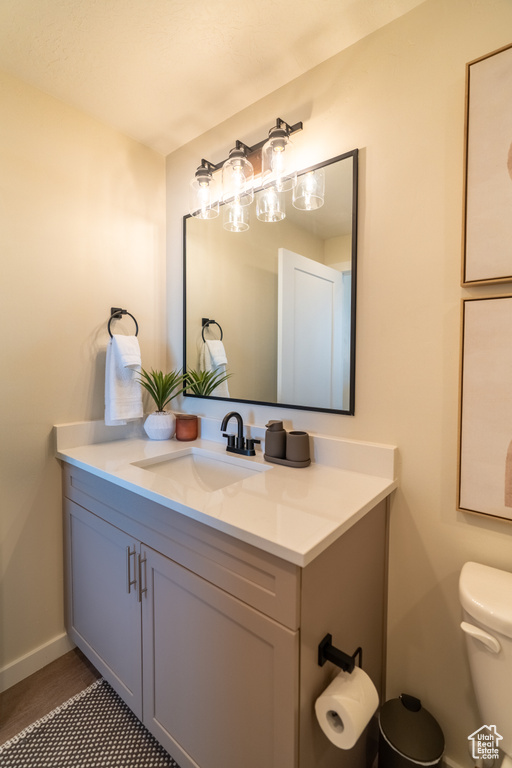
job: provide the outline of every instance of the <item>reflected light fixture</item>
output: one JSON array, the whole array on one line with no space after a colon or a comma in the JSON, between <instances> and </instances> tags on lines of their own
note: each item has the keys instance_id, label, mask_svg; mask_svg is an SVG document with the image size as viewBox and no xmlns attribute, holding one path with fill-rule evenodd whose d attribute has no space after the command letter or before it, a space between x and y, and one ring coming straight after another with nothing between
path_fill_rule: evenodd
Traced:
<instances>
[{"instance_id":1,"label":"reflected light fixture","mask_svg":"<svg viewBox=\"0 0 512 768\"><path fill-rule=\"evenodd\" d=\"M254 199L256 185L260 188L257 199L257 218L262 221L275 222L285 218L285 210L283 192L295 188L297 181L297 174L292 142L290 136L303 128L302 122L290 125L278 117L275 126L270 129L268 138L252 146L248 146L237 140L234 148L230 150L228 159L216 164L203 159L195 174L190 186L190 198L189 211L191 216L201 219L215 218L219 213L219 202L224 203L223 224L225 229L235 232L246 231L249 227L249 207ZM255 181L255 176L252 158L257 158L258 166L261 152L261 173ZM214 174L222 169L222 185L217 184Z\"/></svg>"},{"instance_id":2,"label":"reflected light fixture","mask_svg":"<svg viewBox=\"0 0 512 768\"><path fill-rule=\"evenodd\" d=\"M242 232L249 229L249 208L240 204L238 200L235 200L229 203L225 204L223 218L223 228L232 232Z\"/></svg>"},{"instance_id":3,"label":"reflected light fixture","mask_svg":"<svg viewBox=\"0 0 512 768\"><path fill-rule=\"evenodd\" d=\"M256 193L256 211L257 219L264 222L276 222L285 218L285 208L284 193L275 186L270 186Z\"/></svg>"},{"instance_id":4,"label":"reflected light fixture","mask_svg":"<svg viewBox=\"0 0 512 768\"><path fill-rule=\"evenodd\" d=\"M217 190L217 185L212 172L215 168L212 164L202 158L201 164L197 169L194 177L190 185L189 211L192 216L201 219L211 219L219 216L219 196Z\"/></svg>"},{"instance_id":5,"label":"reflected light fixture","mask_svg":"<svg viewBox=\"0 0 512 768\"><path fill-rule=\"evenodd\" d=\"M323 167L312 171L310 171L298 176L297 183L293 191L292 201L294 207L300 210L308 211L317 209L323 206L325 193L325 175Z\"/></svg>"}]
</instances>

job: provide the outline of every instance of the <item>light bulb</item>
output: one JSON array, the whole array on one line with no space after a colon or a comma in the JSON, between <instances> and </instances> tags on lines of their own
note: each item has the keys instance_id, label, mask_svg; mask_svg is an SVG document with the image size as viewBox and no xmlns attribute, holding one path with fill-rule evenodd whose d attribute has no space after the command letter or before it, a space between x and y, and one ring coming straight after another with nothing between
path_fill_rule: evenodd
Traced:
<instances>
[{"instance_id":1,"label":"light bulb","mask_svg":"<svg viewBox=\"0 0 512 768\"><path fill-rule=\"evenodd\" d=\"M273 185L280 191L286 191L294 188L297 182L297 176L295 165L294 146L286 130L281 125L277 125L269 131L269 138L262 150L262 186L267 187Z\"/></svg>"},{"instance_id":2,"label":"light bulb","mask_svg":"<svg viewBox=\"0 0 512 768\"><path fill-rule=\"evenodd\" d=\"M224 163L222 170L222 194L224 202L232 202L236 199L239 205L243 207L251 204L254 197L254 174L253 167L249 160L245 157L245 151L237 146L230 151L228 160Z\"/></svg>"},{"instance_id":3,"label":"light bulb","mask_svg":"<svg viewBox=\"0 0 512 768\"><path fill-rule=\"evenodd\" d=\"M197 169L193 180L191 181L189 195L189 213L196 218L203 219L212 219L219 215L219 203L216 183L209 168L204 165L200 165Z\"/></svg>"}]
</instances>

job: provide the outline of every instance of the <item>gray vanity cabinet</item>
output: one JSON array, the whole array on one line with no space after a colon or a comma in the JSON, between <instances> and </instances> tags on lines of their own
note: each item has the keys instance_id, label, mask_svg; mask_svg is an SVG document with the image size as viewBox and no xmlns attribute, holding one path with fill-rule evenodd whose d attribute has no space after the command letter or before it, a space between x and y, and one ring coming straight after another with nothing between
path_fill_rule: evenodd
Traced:
<instances>
[{"instance_id":1,"label":"gray vanity cabinet","mask_svg":"<svg viewBox=\"0 0 512 768\"><path fill-rule=\"evenodd\" d=\"M65 504L70 568L68 582L69 605L68 614L68 631L72 638L105 677L138 717L142 719L142 685L140 604L137 597L136 584L131 584L128 592L128 571L131 579L136 572L139 542L71 501L66 500Z\"/></svg>"},{"instance_id":2,"label":"gray vanity cabinet","mask_svg":"<svg viewBox=\"0 0 512 768\"><path fill-rule=\"evenodd\" d=\"M318 645L326 633L332 633L334 644L350 654L361 644L365 669L381 692L382 688L386 594L387 532L386 501L379 503L310 563L304 569L73 466L64 465L64 505L66 522L67 590L67 628L71 638L183 768L370 768L376 753L375 724L368 728L352 750L337 750L325 737L314 717L314 702L338 670L330 663L318 666Z\"/></svg>"},{"instance_id":3,"label":"gray vanity cabinet","mask_svg":"<svg viewBox=\"0 0 512 768\"><path fill-rule=\"evenodd\" d=\"M262 612L262 606L282 619L293 614L286 596L292 595L291 605L296 607L297 569L261 552L262 558L247 550L253 550L188 519L118 489L75 468L65 470L64 501L67 536L67 624L69 635L143 722L183 768L258 768L262 765L289 768L297 766L298 718L299 632Z\"/></svg>"}]
</instances>

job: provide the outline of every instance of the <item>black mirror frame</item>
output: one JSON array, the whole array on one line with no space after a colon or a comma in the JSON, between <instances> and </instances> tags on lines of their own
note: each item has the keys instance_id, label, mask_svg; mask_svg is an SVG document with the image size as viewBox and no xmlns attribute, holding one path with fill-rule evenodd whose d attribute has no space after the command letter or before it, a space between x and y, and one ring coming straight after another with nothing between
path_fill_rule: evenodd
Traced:
<instances>
[{"instance_id":1,"label":"black mirror frame","mask_svg":"<svg viewBox=\"0 0 512 768\"><path fill-rule=\"evenodd\" d=\"M355 415L355 374L356 352L356 321L357 275L358 214L358 168L359 150L355 149L300 171L300 175L335 163L351 157L353 161L352 178L352 232L351 255L351 319L350 342L350 387L349 406L347 410L324 408L293 404L243 399L239 398L228 398L211 395L207 396L198 395L185 391L184 396L193 398L217 400L229 403L235 402L256 405L347 415ZM187 271L186 248L186 222L192 216L188 214L183 217L183 371L187 371L186 350L186 312L187 308L186 297L186 279Z\"/></svg>"}]
</instances>

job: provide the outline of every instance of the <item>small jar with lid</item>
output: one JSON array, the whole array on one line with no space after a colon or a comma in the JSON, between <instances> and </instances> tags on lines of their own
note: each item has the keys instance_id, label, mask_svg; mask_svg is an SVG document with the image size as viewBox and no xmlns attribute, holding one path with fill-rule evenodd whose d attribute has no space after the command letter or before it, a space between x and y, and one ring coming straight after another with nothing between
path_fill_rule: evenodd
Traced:
<instances>
[{"instance_id":1,"label":"small jar with lid","mask_svg":"<svg viewBox=\"0 0 512 768\"><path fill-rule=\"evenodd\" d=\"M193 414L176 414L176 439L182 441L189 441L197 439L198 435L198 417Z\"/></svg>"}]
</instances>

